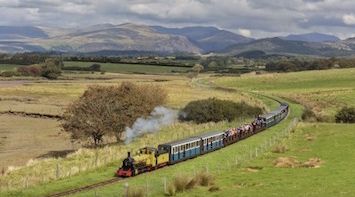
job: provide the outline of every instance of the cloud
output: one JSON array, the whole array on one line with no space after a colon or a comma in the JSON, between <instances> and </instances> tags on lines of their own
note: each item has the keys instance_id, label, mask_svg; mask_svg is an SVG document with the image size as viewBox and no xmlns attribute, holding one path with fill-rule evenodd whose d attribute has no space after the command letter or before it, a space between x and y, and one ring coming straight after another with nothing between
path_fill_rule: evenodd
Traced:
<instances>
[{"instance_id":1,"label":"cloud","mask_svg":"<svg viewBox=\"0 0 355 197\"><path fill-rule=\"evenodd\" d=\"M355 1L351 0L243 0L127 0L68 0L64 1L60 0L0 0L0 25L40 25L57 27L76 26L84 26L103 23L113 23L117 24L127 22L146 24L172 26L176 27L190 25L198 25L207 26L211 25L248 35L251 31L253 36L260 37L272 36L277 34L300 33L313 32L317 31L325 33L331 33L341 36L350 36L355 29L354 22L354 16L352 13L355 8Z\"/></svg>"},{"instance_id":2,"label":"cloud","mask_svg":"<svg viewBox=\"0 0 355 197\"><path fill-rule=\"evenodd\" d=\"M348 25L355 25L355 15L351 14L347 14L342 17L344 18L342 18L344 23Z\"/></svg>"},{"instance_id":3,"label":"cloud","mask_svg":"<svg viewBox=\"0 0 355 197\"><path fill-rule=\"evenodd\" d=\"M251 31L247 29L238 29L238 33L241 35L245 36L246 37L251 37Z\"/></svg>"}]
</instances>

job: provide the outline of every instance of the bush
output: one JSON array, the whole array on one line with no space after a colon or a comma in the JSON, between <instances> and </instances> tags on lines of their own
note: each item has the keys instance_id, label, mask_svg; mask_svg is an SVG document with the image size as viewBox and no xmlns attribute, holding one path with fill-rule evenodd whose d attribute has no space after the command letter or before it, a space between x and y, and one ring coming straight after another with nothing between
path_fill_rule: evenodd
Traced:
<instances>
[{"instance_id":1,"label":"bush","mask_svg":"<svg viewBox=\"0 0 355 197\"><path fill-rule=\"evenodd\" d=\"M8 77L19 76L20 74L20 73L13 71L5 71L0 74L2 77Z\"/></svg>"},{"instance_id":2,"label":"bush","mask_svg":"<svg viewBox=\"0 0 355 197\"><path fill-rule=\"evenodd\" d=\"M303 113L302 116L302 120L305 121L314 122L318 120L318 119L315 114L310 108L306 108Z\"/></svg>"},{"instance_id":3,"label":"bush","mask_svg":"<svg viewBox=\"0 0 355 197\"><path fill-rule=\"evenodd\" d=\"M200 172L200 173L196 175L198 177L199 183L202 186L206 186L213 185L214 183L214 177L210 174L206 172Z\"/></svg>"},{"instance_id":4,"label":"bush","mask_svg":"<svg viewBox=\"0 0 355 197\"><path fill-rule=\"evenodd\" d=\"M225 120L229 121L233 121L235 119L239 117L252 117L260 114L264 111L261 108L248 105L245 102L237 103L230 101L225 100L221 100L214 98L211 98L203 100L193 101L187 104L180 112L180 117L179 115L180 120L189 121L193 121L197 123L213 122L217 122Z\"/></svg>"},{"instance_id":5,"label":"bush","mask_svg":"<svg viewBox=\"0 0 355 197\"><path fill-rule=\"evenodd\" d=\"M42 71L41 76L42 76L48 79L57 79L61 74L61 70L63 67L63 63L61 60L53 58L48 58L50 59L46 59L46 60L42 66Z\"/></svg>"},{"instance_id":6,"label":"bush","mask_svg":"<svg viewBox=\"0 0 355 197\"><path fill-rule=\"evenodd\" d=\"M186 188L189 182L188 178L185 176L178 176L177 178L176 176L173 183L176 190L176 192L183 192Z\"/></svg>"},{"instance_id":7,"label":"bush","mask_svg":"<svg viewBox=\"0 0 355 197\"><path fill-rule=\"evenodd\" d=\"M336 122L339 123L355 123L355 107L345 107L341 109L335 116Z\"/></svg>"},{"instance_id":8,"label":"bush","mask_svg":"<svg viewBox=\"0 0 355 197\"><path fill-rule=\"evenodd\" d=\"M34 66L24 66L17 68L17 72L24 76L40 76L43 70L42 69L40 66L36 66L32 65Z\"/></svg>"}]
</instances>

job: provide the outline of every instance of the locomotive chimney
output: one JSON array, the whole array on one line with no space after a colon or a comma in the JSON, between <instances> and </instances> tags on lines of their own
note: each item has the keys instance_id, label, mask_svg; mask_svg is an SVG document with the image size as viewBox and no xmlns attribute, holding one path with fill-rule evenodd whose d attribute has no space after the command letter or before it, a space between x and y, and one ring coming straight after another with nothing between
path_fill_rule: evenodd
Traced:
<instances>
[{"instance_id":1,"label":"locomotive chimney","mask_svg":"<svg viewBox=\"0 0 355 197\"><path fill-rule=\"evenodd\" d=\"M130 152L127 152L128 158L130 158Z\"/></svg>"}]
</instances>

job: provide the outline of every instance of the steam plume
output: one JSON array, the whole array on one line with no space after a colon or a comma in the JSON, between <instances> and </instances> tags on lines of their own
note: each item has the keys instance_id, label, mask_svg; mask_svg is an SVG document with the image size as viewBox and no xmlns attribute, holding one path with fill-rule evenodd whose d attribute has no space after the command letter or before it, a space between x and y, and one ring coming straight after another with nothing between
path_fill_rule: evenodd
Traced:
<instances>
[{"instance_id":1,"label":"steam plume","mask_svg":"<svg viewBox=\"0 0 355 197\"><path fill-rule=\"evenodd\" d=\"M177 121L178 115L177 111L160 106L154 108L154 109L148 117L144 118L142 117L137 119L134 123L131 128L127 127L126 127L125 131L126 135L125 143L130 143L132 139L136 137L145 133L153 133L157 131L163 126L169 125L172 124Z\"/></svg>"}]
</instances>

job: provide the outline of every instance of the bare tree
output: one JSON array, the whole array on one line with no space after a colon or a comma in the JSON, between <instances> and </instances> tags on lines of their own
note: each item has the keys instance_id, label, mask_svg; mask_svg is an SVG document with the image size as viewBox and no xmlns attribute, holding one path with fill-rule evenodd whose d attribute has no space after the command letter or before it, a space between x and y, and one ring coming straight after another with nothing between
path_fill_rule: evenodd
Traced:
<instances>
[{"instance_id":1,"label":"bare tree","mask_svg":"<svg viewBox=\"0 0 355 197\"><path fill-rule=\"evenodd\" d=\"M162 89L160 87L148 85L138 85L128 82L124 82L119 86L90 86L79 99L71 104L64 113L64 120L62 125L65 131L70 132L73 139L86 139L91 138L96 145L102 142L103 136L114 136L119 142L126 127L130 127L137 118L149 115L150 113L156 106L164 104L166 100L166 92Z\"/></svg>"}]
</instances>

